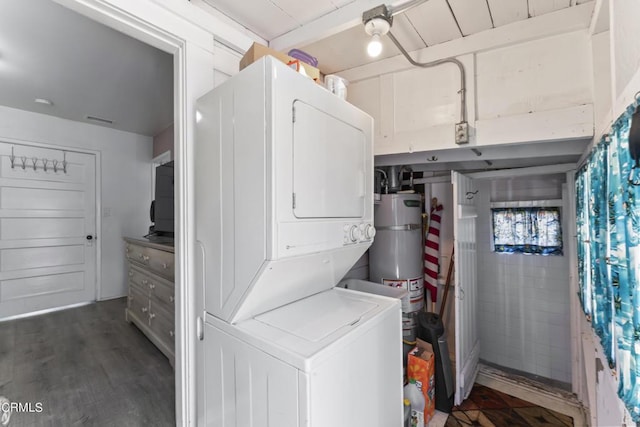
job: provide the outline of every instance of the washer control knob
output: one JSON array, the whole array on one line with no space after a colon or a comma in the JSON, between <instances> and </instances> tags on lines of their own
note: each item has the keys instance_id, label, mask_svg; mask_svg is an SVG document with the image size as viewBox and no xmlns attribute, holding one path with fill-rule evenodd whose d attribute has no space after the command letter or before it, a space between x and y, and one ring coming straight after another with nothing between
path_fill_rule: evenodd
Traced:
<instances>
[{"instance_id":1,"label":"washer control knob","mask_svg":"<svg viewBox=\"0 0 640 427\"><path fill-rule=\"evenodd\" d=\"M360 231L357 225L352 225L349 231L349 240L354 243L358 241L360 237Z\"/></svg>"},{"instance_id":2,"label":"washer control knob","mask_svg":"<svg viewBox=\"0 0 640 427\"><path fill-rule=\"evenodd\" d=\"M364 231L364 236L366 240L370 240L373 239L376 234L376 230L374 226L370 224L367 224Z\"/></svg>"}]
</instances>

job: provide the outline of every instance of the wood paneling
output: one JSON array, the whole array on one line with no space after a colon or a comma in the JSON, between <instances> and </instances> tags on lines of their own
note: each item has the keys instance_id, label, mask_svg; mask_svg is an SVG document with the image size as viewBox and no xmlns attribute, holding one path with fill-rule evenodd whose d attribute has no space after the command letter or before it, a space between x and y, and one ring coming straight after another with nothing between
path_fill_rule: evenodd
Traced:
<instances>
[{"instance_id":1,"label":"wood paneling","mask_svg":"<svg viewBox=\"0 0 640 427\"><path fill-rule=\"evenodd\" d=\"M487 0L493 21L495 27L526 19L528 18L528 4L527 0Z\"/></svg>"},{"instance_id":2,"label":"wood paneling","mask_svg":"<svg viewBox=\"0 0 640 427\"><path fill-rule=\"evenodd\" d=\"M488 5L486 1L450 0L449 0L449 3L456 19L464 36L465 36L493 28L493 25Z\"/></svg>"},{"instance_id":3,"label":"wood paneling","mask_svg":"<svg viewBox=\"0 0 640 427\"><path fill-rule=\"evenodd\" d=\"M431 0L406 12L407 16L424 41L429 46L458 38L462 36L451 11L445 0Z\"/></svg>"},{"instance_id":4,"label":"wood paneling","mask_svg":"<svg viewBox=\"0 0 640 427\"><path fill-rule=\"evenodd\" d=\"M570 6L570 0L528 0L529 6L528 10L531 17L537 16L555 11L561 9L565 8Z\"/></svg>"}]
</instances>

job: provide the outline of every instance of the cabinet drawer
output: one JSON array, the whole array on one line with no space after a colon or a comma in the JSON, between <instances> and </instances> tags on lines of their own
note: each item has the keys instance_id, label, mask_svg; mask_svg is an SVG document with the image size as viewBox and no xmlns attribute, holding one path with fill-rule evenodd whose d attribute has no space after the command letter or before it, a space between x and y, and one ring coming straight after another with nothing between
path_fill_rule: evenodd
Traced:
<instances>
[{"instance_id":1,"label":"cabinet drawer","mask_svg":"<svg viewBox=\"0 0 640 427\"><path fill-rule=\"evenodd\" d=\"M134 264L129 264L129 282L135 284L140 289L142 289L150 295L167 304L173 306L174 299L175 299L173 282L149 272Z\"/></svg>"},{"instance_id":2,"label":"cabinet drawer","mask_svg":"<svg viewBox=\"0 0 640 427\"><path fill-rule=\"evenodd\" d=\"M143 294L139 292L134 288L130 288L129 291L128 303L128 307L129 311L139 319L148 324L149 318L149 311L150 307L149 300L148 296Z\"/></svg>"},{"instance_id":3,"label":"cabinet drawer","mask_svg":"<svg viewBox=\"0 0 640 427\"><path fill-rule=\"evenodd\" d=\"M151 298L154 298L165 305L167 310L173 312L175 296L173 283L161 277L144 270L134 265L130 265L129 272L129 281L144 293L148 293Z\"/></svg>"},{"instance_id":4,"label":"cabinet drawer","mask_svg":"<svg viewBox=\"0 0 640 427\"><path fill-rule=\"evenodd\" d=\"M151 248L145 248L148 254L149 258L148 264L150 269L155 271L161 275L169 278L173 280L175 276L175 270L174 263L175 257L174 253L161 251Z\"/></svg>"},{"instance_id":5,"label":"cabinet drawer","mask_svg":"<svg viewBox=\"0 0 640 427\"><path fill-rule=\"evenodd\" d=\"M161 281L157 281L149 284L150 290L150 297L158 302L162 304L163 308L169 312L173 315L174 311L174 300L175 302L174 288L173 284L168 285Z\"/></svg>"},{"instance_id":6,"label":"cabinet drawer","mask_svg":"<svg viewBox=\"0 0 640 427\"><path fill-rule=\"evenodd\" d=\"M126 250L126 256L128 260L140 264L161 275L170 279L173 279L175 275L174 259L175 259L174 253L137 245L131 243L127 243Z\"/></svg>"},{"instance_id":7,"label":"cabinet drawer","mask_svg":"<svg viewBox=\"0 0 640 427\"><path fill-rule=\"evenodd\" d=\"M151 301L150 308L150 328L155 334L173 350L175 346L175 323L173 318L173 314L170 314L161 308L158 304Z\"/></svg>"}]
</instances>

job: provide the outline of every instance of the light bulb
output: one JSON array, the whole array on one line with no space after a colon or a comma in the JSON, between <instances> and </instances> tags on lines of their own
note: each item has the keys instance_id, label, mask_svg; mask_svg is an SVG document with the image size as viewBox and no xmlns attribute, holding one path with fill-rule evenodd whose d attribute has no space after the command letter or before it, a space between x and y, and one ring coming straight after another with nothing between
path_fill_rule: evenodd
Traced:
<instances>
[{"instance_id":1,"label":"light bulb","mask_svg":"<svg viewBox=\"0 0 640 427\"><path fill-rule=\"evenodd\" d=\"M367 47L367 52L370 57L376 57L380 55L382 51L382 43L379 34L373 34L373 35Z\"/></svg>"}]
</instances>

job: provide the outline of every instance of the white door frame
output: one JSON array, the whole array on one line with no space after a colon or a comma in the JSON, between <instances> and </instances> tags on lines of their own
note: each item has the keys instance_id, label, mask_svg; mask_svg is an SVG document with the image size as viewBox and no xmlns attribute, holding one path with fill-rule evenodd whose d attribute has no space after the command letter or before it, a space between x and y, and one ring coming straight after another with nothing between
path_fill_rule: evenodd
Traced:
<instances>
[{"instance_id":1,"label":"white door frame","mask_svg":"<svg viewBox=\"0 0 640 427\"><path fill-rule=\"evenodd\" d=\"M176 412L176 424L185 426L195 424L195 390L193 352L195 345L195 319L188 315L194 311L193 305L194 285L190 279L193 270L189 260L193 239L191 203L192 178L188 175L191 151L188 146L187 132L188 128L187 120L193 116L187 96L187 65L186 40L167 29L143 19L138 15L149 16L157 13L157 18L148 18L156 21L171 24L166 8L155 2L124 3L117 0L52 0L104 25L115 29L143 42L174 55L174 150L176 183L175 188L176 209L175 272L176 303L175 372ZM133 13L129 10L146 10L146 12Z\"/></svg>"}]
</instances>

